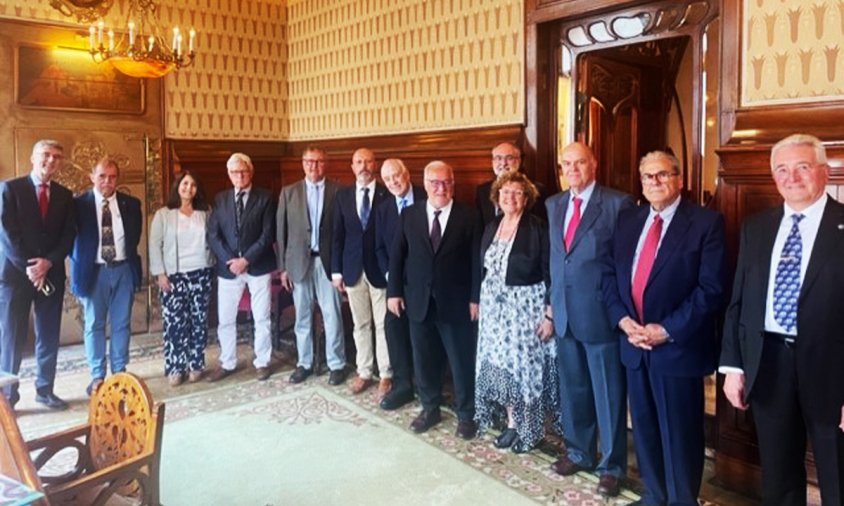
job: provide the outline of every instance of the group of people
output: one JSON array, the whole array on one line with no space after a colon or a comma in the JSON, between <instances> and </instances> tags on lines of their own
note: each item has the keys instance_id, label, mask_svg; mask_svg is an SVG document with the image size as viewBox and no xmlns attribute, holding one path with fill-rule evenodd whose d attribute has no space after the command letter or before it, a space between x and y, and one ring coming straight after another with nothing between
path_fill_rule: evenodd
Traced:
<instances>
[{"instance_id":1,"label":"group of people","mask_svg":"<svg viewBox=\"0 0 844 506\"><path fill-rule=\"evenodd\" d=\"M252 185L254 169L248 155L235 152L225 164L233 187L218 194L209 207L197 176L186 171L176 176L166 204L152 219L149 244L150 270L161 292L166 372L170 384L226 377L236 369L236 319L239 301L248 286L255 328L254 365L259 381L271 377L270 288L273 271L294 300L298 365L287 381L300 384L314 374L314 302L324 321L329 385L341 385L347 378L340 294L347 295L353 321L357 372L349 387L355 395L377 385L382 409L398 409L418 397L422 408L409 427L418 434L440 423L445 367L452 378L458 438L473 439L479 430L500 429L492 444L522 454L541 442L550 423L564 437L565 451L551 468L562 476L590 470L598 474L597 493L616 496L626 475L628 402L639 472L644 488L641 505L696 505L704 464L704 378L717 368L726 375L724 394L736 409L752 408L759 441L765 504L805 504L806 475L803 462L808 436L812 443L823 503L841 504L844 484L844 314L835 303L844 296L844 207L824 193L829 169L823 144L815 137L798 134L779 141L771 151L772 177L785 203L745 221L730 304L724 217L683 197L682 165L670 152L650 152L638 163L645 205L636 206L632 197L596 183L598 161L588 146L577 141L561 150L560 164L568 189L550 197L520 171L521 151L510 142L492 149L493 178L477 188L476 209L454 201L454 169L443 161L431 161L423 170L424 189L412 185L409 171L400 159L385 159L377 182L375 153L363 147L351 156L355 183L345 188L325 176L326 152L311 146L302 153L303 180L284 186L276 203L269 191ZM36 401L56 410L67 405L53 393L64 280L64 257L71 254L71 288L84 307L86 351L94 390L109 368L115 373L126 368L132 297L140 281L139 241L142 217L138 200L117 191L118 164L104 158L91 171L92 189L76 197L52 179L63 162L60 144L41 140L33 147L31 174L3 183L0 222L0 368L16 374L20 366L30 307L34 307L37 363ZM214 272L217 278L219 366L205 375L206 315ZM106 320L112 329L108 365L105 358ZM15 385L3 391L13 405L19 398ZM722 341L715 326L726 307Z\"/></svg>"}]
</instances>

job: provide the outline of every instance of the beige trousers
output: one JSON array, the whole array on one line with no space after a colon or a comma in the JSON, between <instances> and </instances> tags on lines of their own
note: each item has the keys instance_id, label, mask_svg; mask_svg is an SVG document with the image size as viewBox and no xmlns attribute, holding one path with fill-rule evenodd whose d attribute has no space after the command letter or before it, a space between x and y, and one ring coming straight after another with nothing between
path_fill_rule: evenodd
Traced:
<instances>
[{"instance_id":1,"label":"beige trousers","mask_svg":"<svg viewBox=\"0 0 844 506\"><path fill-rule=\"evenodd\" d=\"M354 326L353 335L357 352L356 360L357 372L359 376L365 379L370 379L374 376L373 363L376 356L379 368L379 377L383 379L392 377L392 370L390 363L384 328L386 308L386 289L376 288L370 284L364 273L356 284L351 286L347 285L346 289ZM373 319L375 331L375 352L373 355L373 343L372 339Z\"/></svg>"}]
</instances>

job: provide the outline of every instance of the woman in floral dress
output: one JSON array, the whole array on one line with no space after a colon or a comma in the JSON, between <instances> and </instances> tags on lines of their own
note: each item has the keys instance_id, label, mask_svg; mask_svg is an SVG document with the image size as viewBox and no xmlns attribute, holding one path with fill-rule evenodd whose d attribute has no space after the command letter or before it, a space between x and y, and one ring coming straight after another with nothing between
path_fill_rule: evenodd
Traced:
<instances>
[{"instance_id":1,"label":"woman in floral dress","mask_svg":"<svg viewBox=\"0 0 844 506\"><path fill-rule=\"evenodd\" d=\"M558 397L557 392L556 349L551 322L546 316L547 307L546 294L549 283L549 250L547 226L544 222L526 211L537 201L538 190L522 173L510 172L501 175L492 185L491 198L503 213L486 226L480 247L484 275L481 287L479 333L476 373L476 420L481 430L506 422L506 427L494 441L496 448L510 448L516 453L525 453L534 447L544 438L546 413L557 416Z\"/></svg>"}]
</instances>

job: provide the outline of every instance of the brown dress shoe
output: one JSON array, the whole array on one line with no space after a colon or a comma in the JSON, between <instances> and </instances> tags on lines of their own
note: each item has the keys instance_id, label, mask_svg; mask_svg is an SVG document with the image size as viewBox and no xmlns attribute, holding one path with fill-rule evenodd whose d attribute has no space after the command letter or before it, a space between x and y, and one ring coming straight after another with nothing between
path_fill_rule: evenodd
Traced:
<instances>
[{"instance_id":1,"label":"brown dress shoe","mask_svg":"<svg viewBox=\"0 0 844 506\"><path fill-rule=\"evenodd\" d=\"M361 393L371 386L375 382L371 379L368 379L357 376L352 381L350 387L350 392L355 395Z\"/></svg>"},{"instance_id":2,"label":"brown dress shoe","mask_svg":"<svg viewBox=\"0 0 844 506\"><path fill-rule=\"evenodd\" d=\"M203 374L203 370L195 370L189 372L188 379L187 381L190 383L194 383L199 382L202 378Z\"/></svg>"},{"instance_id":3,"label":"brown dress shoe","mask_svg":"<svg viewBox=\"0 0 844 506\"><path fill-rule=\"evenodd\" d=\"M168 376L168 382L171 387L176 387L180 385L184 382L185 376L181 373L173 373Z\"/></svg>"},{"instance_id":4,"label":"brown dress shoe","mask_svg":"<svg viewBox=\"0 0 844 506\"><path fill-rule=\"evenodd\" d=\"M213 371L208 375L207 380L209 382L216 382L221 380L225 378L234 372L234 370L229 370L219 367Z\"/></svg>"},{"instance_id":5,"label":"brown dress shoe","mask_svg":"<svg viewBox=\"0 0 844 506\"><path fill-rule=\"evenodd\" d=\"M477 431L477 427L476 423L472 420L459 420L457 424L455 435L460 438L466 440L470 440L476 437Z\"/></svg>"},{"instance_id":6,"label":"brown dress shoe","mask_svg":"<svg viewBox=\"0 0 844 506\"><path fill-rule=\"evenodd\" d=\"M265 381L266 380L270 377L271 373L269 367L260 367L256 369L256 376L257 380L261 381Z\"/></svg>"},{"instance_id":7,"label":"brown dress shoe","mask_svg":"<svg viewBox=\"0 0 844 506\"><path fill-rule=\"evenodd\" d=\"M600 476L597 488L597 493L605 497L614 497L619 495L620 491L620 479L610 474L605 474Z\"/></svg>"},{"instance_id":8,"label":"brown dress shoe","mask_svg":"<svg viewBox=\"0 0 844 506\"><path fill-rule=\"evenodd\" d=\"M383 399L390 391L392 388L392 379L388 378L383 378L379 381L378 390L378 397L379 401Z\"/></svg>"},{"instance_id":9,"label":"brown dress shoe","mask_svg":"<svg viewBox=\"0 0 844 506\"><path fill-rule=\"evenodd\" d=\"M551 465L552 470L558 474L564 476L569 476L575 474L580 471L587 470L587 468L579 465L572 461L565 455L564 455Z\"/></svg>"},{"instance_id":10,"label":"brown dress shoe","mask_svg":"<svg viewBox=\"0 0 844 506\"><path fill-rule=\"evenodd\" d=\"M438 407L429 411L423 409L412 422L410 426L411 430L415 433L424 433L432 427L441 422L441 413Z\"/></svg>"}]
</instances>

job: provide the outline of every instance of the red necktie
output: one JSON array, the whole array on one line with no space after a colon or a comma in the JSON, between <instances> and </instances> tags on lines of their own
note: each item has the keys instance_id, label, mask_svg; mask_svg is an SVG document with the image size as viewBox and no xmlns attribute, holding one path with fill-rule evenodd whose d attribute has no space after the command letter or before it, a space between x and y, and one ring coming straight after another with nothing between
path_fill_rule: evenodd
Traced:
<instances>
[{"instance_id":1,"label":"red necktie","mask_svg":"<svg viewBox=\"0 0 844 506\"><path fill-rule=\"evenodd\" d=\"M640 322L644 322L643 317L643 293L653 266L661 234L662 226L662 219L657 213L648 231L638 258L633 277L631 293L635 309L636 309Z\"/></svg>"},{"instance_id":2,"label":"red necktie","mask_svg":"<svg viewBox=\"0 0 844 506\"><path fill-rule=\"evenodd\" d=\"M572 215L564 236L564 242L566 251L569 251L577 228L581 218L581 204L582 200L578 197L574 197L572 201L574 207L573 210Z\"/></svg>"},{"instance_id":3,"label":"red necktie","mask_svg":"<svg viewBox=\"0 0 844 506\"><path fill-rule=\"evenodd\" d=\"M38 200L39 208L42 219L46 219L48 208L48 197L47 193L48 187L47 183L42 183L38 185Z\"/></svg>"}]
</instances>

